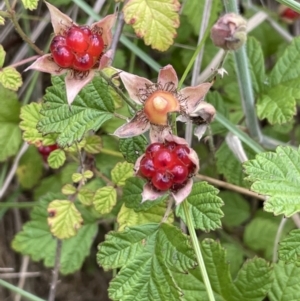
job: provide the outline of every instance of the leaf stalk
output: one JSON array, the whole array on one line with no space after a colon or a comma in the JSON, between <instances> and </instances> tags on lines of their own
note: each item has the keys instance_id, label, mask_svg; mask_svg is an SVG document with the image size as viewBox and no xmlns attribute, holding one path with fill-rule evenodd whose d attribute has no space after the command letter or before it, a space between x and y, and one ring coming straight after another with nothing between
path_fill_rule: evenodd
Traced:
<instances>
[{"instance_id":1,"label":"leaf stalk","mask_svg":"<svg viewBox=\"0 0 300 301\"><path fill-rule=\"evenodd\" d=\"M209 299L207 300L211 301L215 301L215 297L214 297L210 281L207 272L204 261L196 234L191 215L188 205L187 201L185 200L182 204L184 210L188 228L192 242L195 251L198 264L200 268L201 273L206 289Z\"/></svg>"}]
</instances>

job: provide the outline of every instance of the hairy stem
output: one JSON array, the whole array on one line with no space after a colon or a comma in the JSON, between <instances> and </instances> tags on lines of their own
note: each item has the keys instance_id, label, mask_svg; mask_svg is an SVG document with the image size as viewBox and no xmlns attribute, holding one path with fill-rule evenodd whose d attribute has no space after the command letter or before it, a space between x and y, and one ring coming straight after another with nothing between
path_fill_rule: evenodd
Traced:
<instances>
[{"instance_id":1,"label":"hairy stem","mask_svg":"<svg viewBox=\"0 0 300 301\"><path fill-rule=\"evenodd\" d=\"M52 281L51 282L49 296L48 301L55 301L55 299L57 284L59 275L60 263L61 253L62 245L62 241L58 239L57 238L56 254L55 259L55 263L53 271Z\"/></svg>"},{"instance_id":2,"label":"hairy stem","mask_svg":"<svg viewBox=\"0 0 300 301\"><path fill-rule=\"evenodd\" d=\"M259 125L255 110L255 102L250 73L250 70L247 57L245 45L242 46L242 47L233 53L235 61L236 71L240 92L243 110L246 118L246 125L249 130L250 134L256 141L261 142L263 138ZM238 14L237 0L223 0L223 2L227 12L233 12Z\"/></svg>"},{"instance_id":3,"label":"hairy stem","mask_svg":"<svg viewBox=\"0 0 300 301\"><path fill-rule=\"evenodd\" d=\"M16 31L17 31L20 36L34 51L40 55L42 55L44 54L42 50L34 44L34 43L25 33L21 27L18 21L18 19L14 10L10 5L9 1L7 0L5 0L5 2L7 9L7 13L9 14L8 18L10 19L14 26Z\"/></svg>"},{"instance_id":4,"label":"hairy stem","mask_svg":"<svg viewBox=\"0 0 300 301\"><path fill-rule=\"evenodd\" d=\"M187 201L185 200L182 204L184 210L188 228L191 238L193 246L195 251L198 264L200 268L201 273L206 289L209 298L207 299L210 301L215 301L215 299L207 272L204 261L196 234L192 220L191 214L188 205Z\"/></svg>"}]
</instances>

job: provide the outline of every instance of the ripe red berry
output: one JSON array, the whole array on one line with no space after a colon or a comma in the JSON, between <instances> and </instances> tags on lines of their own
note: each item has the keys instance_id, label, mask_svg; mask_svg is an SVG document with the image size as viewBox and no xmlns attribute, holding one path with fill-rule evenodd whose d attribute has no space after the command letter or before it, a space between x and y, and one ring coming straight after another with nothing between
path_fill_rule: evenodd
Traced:
<instances>
[{"instance_id":1,"label":"ripe red berry","mask_svg":"<svg viewBox=\"0 0 300 301\"><path fill-rule=\"evenodd\" d=\"M170 173L171 173L173 177L172 181L174 182L172 183L180 184L186 181L187 178L189 173L187 166L180 164L176 164L170 169Z\"/></svg>"},{"instance_id":2,"label":"ripe red berry","mask_svg":"<svg viewBox=\"0 0 300 301\"><path fill-rule=\"evenodd\" d=\"M66 40L64 36L58 35L54 37L51 42L50 47L50 51L52 52L59 46L65 46L66 44Z\"/></svg>"},{"instance_id":3,"label":"ripe red berry","mask_svg":"<svg viewBox=\"0 0 300 301\"><path fill-rule=\"evenodd\" d=\"M79 27L83 33L85 37L85 38L87 42L89 38L92 34L92 32L89 26L85 25L83 25L79 26Z\"/></svg>"},{"instance_id":4,"label":"ripe red berry","mask_svg":"<svg viewBox=\"0 0 300 301\"><path fill-rule=\"evenodd\" d=\"M84 53L82 54L76 55L73 63L73 68L78 71L86 71L90 70L93 66L95 62L94 63L94 58L88 53Z\"/></svg>"},{"instance_id":5,"label":"ripe red berry","mask_svg":"<svg viewBox=\"0 0 300 301\"><path fill-rule=\"evenodd\" d=\"M73 26L69 28L66 34L66 43L74 52L81 53L86 52L89 46L86 36L85 31L83 31L80 27L76 26Z\"/></svg>"},{"instance_id":6,"label":"ripe red berry","mask_svg":"<svg viewBox=\"0 0 300 301\"><path fill-rule=\"evenodd\" d=\"M74 56L74 55L68 46L57 46L52 52L52 56L57 65L61 67L62 68L68 68L72 66L75 57Z\"/></svg>"},{"instance_id":7,"label":"ripe red berry","mask_svg":"<svg viewBox=\"0 0 300 301\"><path fill-rule=\"evenodd\" d=\"M172 152L170 152L170 150L163 148L159 150L158 150L154 157L153 156L153 160L155 168L165 168L169 167L175 163L176 158Z\"/></svg>"},{"instance_id":8,"label":"ripe red berry","mask_svg":"<svg viewBox=\"0 0 300 301\"><path fill-rule=\"evenodd\" d=\"M170 142L168 142L165 147L171 151L175 151L174 150L176 147L177 145L178 144L173 141Z\"/></svg>"},{"instance_id":9,"label":"ripe red berry","mask_svg":"<svg viewBox=\"0 0 300 301\"><path fill-rule=\"evenodd\" d=\"M155 171L153 160L151 158L147 158L146 155L141 161L140 165L140 169L139 170L142 176L147 177L145 178L150 178L154 175Z\"/></svg>"},{"instance_id":10,"label":"ripe red berry","mask_svg":"<svg viewBox=\"0 0 300 301\"><path fill-rule=\"evenodd\" d=\"M47 159L51 152L57 149L58 149L58 145L56 144L52 144L54 145L50 145L46 146L42 145L39 147L38 148L39 153L41 154L45 162L46 160L47 162Z\"/></svg>"},{"instance_id":11,"label":"ripe red berry","mask_svg":"<svg viewBox=\"0 0 300 301\"><path fill-rule=\"evenodd\" d=\"M150 144L147 148L145 152L147 157L148 155L150 158L154 158L153 157L159 150L163 148L163 144L159 143L154 143Z\"/></svg>"},{"instance_id":12,"label":"ripe red berry","mask_svg":"<svg viewBox=\"0 0 300 301\"><path fill-rule=\"evenodd\" d=\"M166 191L166 190L170 189L173 183L169 173L165 171L157 171L153 177L152 179L152 183L155 188L162 191Z\"/></svg>"},{"instance_id":13,"label":"ripe red berry","mask_svg":"<svg viewBox=\"0 0 300 301\"><path fill-rule=\"evenodd\" d=\"M174 150L174 152L177 158L183 163L188 166L191 161L190 160L188 156L188 155L190 151L188 147L183 145L177 145Z\"/></svg>"},{"instance_id":14,"label":"ripe red berry","mask_svg":"<svg viewBox=\"0 0 300 301\"><path fill-rule=\"evenodd\" d=\"M102 38L99 34L93 34L89 36L89 44L88 53L95 57L99 57L102 52L104 48L104 42Z\"/></svg>"},{"instance_id":15,"label":"ripe red berry","mask_svg":"<svg viewBox=\"0 0 300 301\"><path fill-rule=\"evenodd\" d=\"M281 17L283 17L290 20L294 20L300 17L300 14L296 12L290 8L286 8L281 14Z\"/></svg>"}]
</instances>

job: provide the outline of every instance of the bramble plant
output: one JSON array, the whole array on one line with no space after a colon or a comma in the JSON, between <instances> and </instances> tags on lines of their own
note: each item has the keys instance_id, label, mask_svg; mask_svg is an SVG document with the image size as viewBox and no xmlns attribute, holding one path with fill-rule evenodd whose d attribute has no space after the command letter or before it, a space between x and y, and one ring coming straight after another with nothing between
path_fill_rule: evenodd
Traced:
<instances>
[{"instance_id":1,"label":"bramble plant","mask_svg":"<svg viewBox=\"0 0 300 301\"><path fill-rule=\"evenodd\" d=\"M14 300L51 301L57 300L172 301L259 301L300 300L300 221L300 178L299 127L296 108L300 98L300 37L292 37L299 25L300 4L292 0L280 0L273 11L252 2L228 0L200 1L156 0L96 1L94 8L82 0L14 1L5 0L0 13L1 41L0 50L0 163L0 219L2 228L0 238L0 283L0 300L12 300L11 292L15 293ZM24 40L24 47L30 46L31 51L14 53L10 46L9 34L14 27L13 38ZM18 269L19 255L23 265L18 275L10 270ZM46 34L39 36L30 29L35 27ZM53 28L48 27L41 22L48 17ZM41 280L30 280L26 277L43 276ZM76 280L63 275L81 275ZM20 281L5 280L20 276ZM38 11L46 11L42 20ZM109 284L102 280L109 277Z\"/></svg>"}]
</instances>

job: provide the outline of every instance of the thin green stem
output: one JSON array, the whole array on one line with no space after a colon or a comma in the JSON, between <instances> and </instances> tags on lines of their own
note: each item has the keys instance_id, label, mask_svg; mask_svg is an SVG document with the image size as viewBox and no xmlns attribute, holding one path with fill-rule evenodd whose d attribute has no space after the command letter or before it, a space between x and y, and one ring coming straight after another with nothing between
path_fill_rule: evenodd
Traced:
<instances>
[{"instance_id":1,"label":"thin green stem","mask_svg":"<svg viewBox=\"0 0 300 301\"><path fill-rule=\"evenodd\" d=\"M100 71L101 77L103 77L108 84L109 85L110 85L121 98L135 111L137 111L138 110L136 105L122 92L120 88L115 85L110 77L107 76L104 72Z\"/></svg>"},{"instance_id":2,"label":"thin green stem","mask_svg":"<svg viewBox=\"0 0 300 301\"><path fill-rule=\"evenodd\" d=\"M116 157L124 158L123 157L123 155L119 152L108 149L102 148L101 151L101 153L109 155Z\"/></svg>"},{"instance_id":3,"label":"thin green stem","mask_svg":"<svg viewBox=\"0 0 300 301\"><path fill-rule=\"evenodd\" d=\"M299 13L300 13L300 3L296 1L292 0L277 0L277 2L278 2L285 5L289 7L295 11Z\"/></svg>"},{"instance_id":4,"label":"thin green stem","mask_svg":"<svg viewBox=\"0 0 300 301\"><path fill-rule=\"evenodd\" d=\"M4 287L10 290L11 291L16 293L20 295L28 300L33 301L47 301L45 300L40 298L19 288L19 287L13 285L1 279L0 280L0 286Z\"/></svg>"},{"instance_id":5,"label":"thin green stem","mask_svg":"<svg viewBox=\"0 0 300 301\"><path fill-rule=\"evenodd\" d=\"M196 59L198 54L201 50L205 42L209 32L209 28L207 28L200 43L198 45L187 67L184 72L184 73L179 82L178 86L178 90L180 90L181 87L193 65L195 60Z\"/></svg>"},{"instance_id":6,"label":"thin green stem","mask_svg":"<svg viewBox=\"0 0 300 301\"><path fill-rule=\"evenodd\" d=\"M215 301L215 299L207 272L204 261L196 234L191 215L188 205L187 201L185 200L182 204L184 210L188 228L192 241L193 246L195 251L198 264L200 268L201 273L206 289L209 299L207 300L211 301Z\"/></svg>"},{"instance_id":7,"label":"thin green stem","mask_svg":"<svg viewBox=\"0 0 300 301\"><path fill-rule=\"evenodd\" d=\"M35 206L35 202L22 202L18 203L14 202L0 202L0 209L5 208L5 209L16 208L20 209L33 208L31 207Z\"/></svg>"},{"instance_id":8,"label":"thin green stem","mask_svg":"<svg viewBox=\"0 0 300 301\"><path fill-rule=\"evenodd\" d=\"M245 46L244 44L241 48L233 52L235 62L237 78L241 97L242 105L246 120L246 124L251 136L260 143L263 139L258 120L256 115L255 106L255 101L250 73L250 70ZM227 12L232 12L238 14L237 0L223 0L223 2Z\"/></svg>"}]
</instances>

